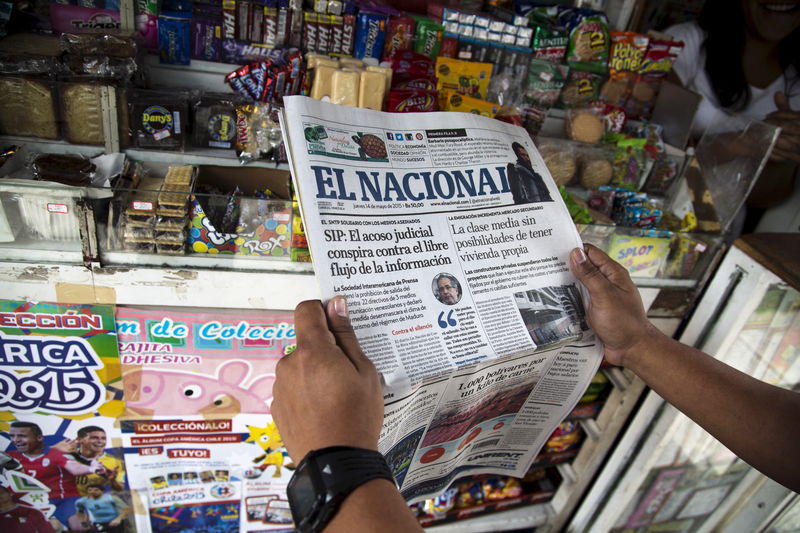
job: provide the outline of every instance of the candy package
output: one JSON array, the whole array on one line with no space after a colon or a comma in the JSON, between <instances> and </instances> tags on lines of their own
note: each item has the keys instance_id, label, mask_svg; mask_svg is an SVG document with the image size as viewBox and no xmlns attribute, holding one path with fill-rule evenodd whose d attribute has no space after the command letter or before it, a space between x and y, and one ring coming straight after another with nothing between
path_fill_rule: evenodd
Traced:
<instances>
[{"instance_id":1,"label":"candy package","mask_svg":"<svg viewBox=\"0 0 800 533\"><path fill-rule=\"evenodd\" d=\"M257 160L274 160L276 156L276 150L282 143L281 132L277 117L277 110L269 105L244 104L236 107L236 123L237 127L236 144L236 152L242 164Z\"/></svg>"},{"instance_id":2,"label":"candy package","mask_svg":"<svg viewBox=\"0 0 800 533\"><path fill-rule=\"evenodd\" d=\"M237 124L236 106L244 104L243 99L229 94L204 93L200 99L193 104L193 118L194 130L192 138L192 145L199 148L217 148L228 149L233 148L236 141Z\"/></svg>"},{"instance_id":3,"label":"candy package","mask_svg":"<svg viewBox=\"0 0 800 533\"><path fill-rule=\"evenodd\" d=\"M191 44L191 13L166 11L161 13L158 18L158 40L159 56L161 63L170 64L186 65L190 64Z\"/></svg>"},{"instance_id":4,"label":"candy package","mask_svg":"<svg viewBox=\"0 0 800 533\"><path fill-rule=\"evenodd\" d=\"M435 59L439 55L443 36L444 26L430 19L422 17L415 16L416 22L416 27L413 44L413 50L418 53L422 54Z\"/></svg>"},{"instance_id":5,"label":"candy package","mask_svg":"<svg viewBox=\"0 0 800 533\"><path fill-rule=\"evenodd\" d=\"M414 32L416 23L415 19L409 16L390 17L387 25L387 29L382 59L384 61L390 61L395 55L399 51L411 49Z\"/></svg>"},{"instance_id":6,"label":"candy package","mask_svg":"<svg viewBox=\"0 0 800 533\"><path fill-rule=\"evenodd\" d=\"M500 107L498 104L465 95L452 91L444 91L440 97L440 106L443 111L455 111L466 112L494 118Z\"/></svg>"},{"instance_id":7,"label":"candy package","mask_svg":"<svg viewBox=\"0 0 800 533\"><path fill-rule=\"evenodd\" d=\"M473 98L482 99L487 93L492 73L493 67L492 63L483 63L464 61L439 56L436 61L436 73L438 81L438 91L450 90Z\"/></svg>"},{"instance_id":8,"label":"candy package","mask_svg":"<svg viewBox=\"0 0 800 533\"><path fill-rule=\"evenodd\" d=\"M651 115L661 86L672 68L673 63L683 48L683 42L677 42L657 40L651 40L643 58L630 94L625 103L626 110L632 118L648 119Z\"/></svg>"},{"instance_id":9,"label":"candy package","mask_svg":"<svg viewBox=\"0 0 800 533\"><path fill-rule=\"evenodd\" d=\"M130 110L130 121L134 145L140 148L147 148L163 150L182 150L186 131L186 125L188 117L188 94L180 91L174 92L139 90L132 93L129 102Z\"/></svg>"}]
</instances>

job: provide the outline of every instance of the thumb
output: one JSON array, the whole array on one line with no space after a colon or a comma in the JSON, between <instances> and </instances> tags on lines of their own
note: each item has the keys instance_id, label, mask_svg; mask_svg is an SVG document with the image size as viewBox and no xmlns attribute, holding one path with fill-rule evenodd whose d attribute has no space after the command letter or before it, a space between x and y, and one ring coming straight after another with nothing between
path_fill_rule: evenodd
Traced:
<instances>
[{"instance_id":1,"label":"thumb","mask_svg":"<svg viewBox=\"0 0 800 533\"><path fill-rule=\"evenodd\" d=\"M335 296L326 303L326 314L329 328L336 339L337 344L351 361L359 372L372 365L363 353L350 321L348 308L346 300L343 296Z\"/></svg>"},{"instance_id":2,"label":"thumb","mask_svg":"<svg viewBox=\"0 0 800 533\"><path fill-rule=\"evenodd\" d=\"M571 269L573 273L587 288L590 294L593 298L602 293L610 290L613 286L606 277L595 264L591 262L582 248L576 248L571 251L570 256Z\"/></svg>"},{"instance_id":3,"label":"thumb","mask_svg":"<svg viewBox=\"0 0 800 533\"><path fill-rule=\"evenodd\" d=\"M785 93L779 91L774 94L774 101L778 111L791 111L791 109L788 98L786 97Z\"/></svg>"}]
</instances>

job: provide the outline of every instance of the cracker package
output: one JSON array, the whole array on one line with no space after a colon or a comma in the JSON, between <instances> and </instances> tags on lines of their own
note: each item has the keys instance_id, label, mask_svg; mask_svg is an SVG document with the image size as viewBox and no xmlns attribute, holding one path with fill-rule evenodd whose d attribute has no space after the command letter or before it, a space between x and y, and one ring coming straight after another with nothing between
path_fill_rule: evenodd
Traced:
<instances>
[{"instance_id":1,"label":"cracker package","mask_svg":"<svg viewBox=\"0 0 800 533\"><path fill-rule=\"evenodd\" d=\"M435 71L438 78L437 89L441 92L445 90L453 91L472 98L481 99L486 96L492 73L493 65L489 63L470 62L441 56L437 58Z\"/></svg>"},{"instance_id":2,"label":"cracker package","mask_svg":"<svg viewBox=\"0 0 800 533\"><path fill-rule=\"evenodd\" d=\"M579 65L588 70L595 72L605 73L607 67L609 47L609 33L607 16L602 12L586 9L564 9L559 15L559 23L568 29L569 37L566 54L566 61L571 65Z\"/></svg>"},{"instance_id":3,"label":"cracker package","mask_svg":"<svg viewBox=\"0 0 800 533\"><path fill-rule=\"evenodd\" d=\"M567 80L561 92L559 102L559 106L567 109L586 106L591 102L598 99L601 88L606 78L605 75L594 72L590 70L586 70L583 66L571 66Z\"/></svg>"},{"instance_id":4,"label":"cracker package","mask_svg":"<svg viewBox=\"0 0 800 533\"><path fill-rule=\"evenodd\" d=\"M675 60L683 49L683 42L678 42L658 40L651 40L643 58L630 94L625 103L625 107L630 118L643 119L650 119L661 85L671 70Z\"/></svg>"},{"instance_id":5,"label":"cracker package","mask_svg":"<svg viewBox=\"0 0 800 533\"><path fill-rule=\"evenodd\" d=\"M130 101L131 113L130 118L135 146L142 148L148 148L162 150L182 150L186 131L186 125L188 114L188 100L185 94L179 92L143 91L137 91L132 96Z\"/></svg>"},{"instance_id":6,"label":"cracker package","mask_svg":"<svg viewBox=\"0 0 800 533\"><path fill-rule=\"evenodd\" d=\"M648 36L631 32L611 32L611 44L609 62L609 78L601 89L600 99L609 104L617 106L623 106L630 95L647 49L649 40Z\"/></svg>"}]
</instances>

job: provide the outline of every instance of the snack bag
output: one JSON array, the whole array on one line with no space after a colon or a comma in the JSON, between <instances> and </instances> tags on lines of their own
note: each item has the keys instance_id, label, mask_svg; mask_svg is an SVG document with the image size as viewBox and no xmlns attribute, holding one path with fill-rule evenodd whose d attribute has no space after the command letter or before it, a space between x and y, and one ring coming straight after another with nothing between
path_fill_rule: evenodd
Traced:
<instances>
[{"instance_id":1,"label":"snack bag","mask_svg":"<svg viewBox=\"0 0 800 533\"><path fill-rule=\"evenodd\" d=\"M438 102L439 92L435 90L415 89L392 89L389 93L386 110L390 112L420 112L437 111L439 108Z\"/></svg>"},{"instance_id":2,"label":"snack bag","mask_svg":"<svg viewBox=\"0 0 800 533\"><path fill-rule=\"evenodd\" d=\"M577 9L566 9L559 14L559 22L566 27L569 33L569 39L566 54L566 61L572 66L577 64L590 71L604 73L608 62L609 40L608 20L605 14L600 11Z\"/></svg>"},{"instance_id":3,"label":"snack bag","mask_svg":"<svg viewBox=\"0 0 800 533\"><path fill-rule=\"evenodd\" d=\"M646 143L646 139L627 138L622 138L617 143L614 160L614 176L612 179L612 185L629 190L638 190L642 183L644 177L645 159L644 147Z\"/></svg>"},{"instance_id":4,"label":"snack bag","mask_svg":"<svg viewBox=\"0 0 800 533\"><path fill-rule=\"evenodd\" d=\"M444 91L442 109L445 111L456 111L467 112L484 116L494 118L498 111L500 106L495 103L486 101L468 96L452 91Z\"/></svg>"},{"instance_id":5,"label":"snack bag","mask_svg":"<svg viewBox=\"0 0 800 533\"><path fill-rule=\"evenodd\" d=\"M570 66L568 78L560 94L559 106L568 109L587 105L591 102L598 99L601 87L605 80L605 76L589 70L585 70L583 66Z\"/></svg>"},{"instance_id":6,"label":"snack bag","mask_svg":"<svg viewBox=\"0 0 800 533\"><path fill-rule=\"evenodd\" d=\"M446 90L451 90L470 97L480 99L484 97L487 93L493 67L492 63L469 62L440 56L436 61L436 74L438 78L437 88L440 92Z\"/></svg>"},{"instance_id":7,"label":"snack bag","mask_svg":"<svg viewBox=\"0 0 800 533\"><path fill-rule=\"evenodd\" d=\"M600 99L609 104L617 106L623 106L631 93L649 41L648 36L631 32L611 32L611 45L609 63L609 78L601 89Z\"/></svg>"},{"instance_id":8,"label":"snack bag","mask_svg":"<svg viewBox=\"0 0 800 533\"><path fill-rule=\"evenodd\" d=\"M418 53L434 58L438 57L440 51L444 29L443 25L439 24L432 20L424 17L414 16L416 20L416 29L414 39L413 50Z\"/></svg>"},{"instance_id":9,"label":"snack bag","mask_svg":"<svg viewBox=\"0 0 800 533\"><path fill-rule=\"evenodd\" d=\"M398 51L410 49L416 23L413 17L408 16L390 17L388 22L382 61L390 61Z\"/></svg>"},{"instance_id":10,"label":"snack bag","mask_svg":"<svg viewBox=\"0 0 800 533\"><path fill-rule=\"evenodd\" d=\"M523 97L522 113L523 117L523 126L532 135L538 134L550 108L555 105L567 80L570 67L535 57L529 62L527 83Z\"/></svg>"},{"instance_id":11,"label":"snack bag","mask_svg":"<svg viewBox=\"0 0 800 533\"><path fill-rule=\"evenodd\" d=\"M556 63L563 63L566 54L569 37L566 29L555 24L554 20L536 16L532 16L531 20L534 26L533 28L532 51L533 57Z\"/></svg>"},{"instance_id":12,"label":"snack bag","mask_svg":"<svg viewBox=\"0 0 800 533\"><path fill-rule=\"evenodd\" d=\"M639 70L630 94L625 103L625 107L630 117L637 119L650 119L661 85L670 71L675 60L683 49L683 42L651 40L640 66Z\"/></svg>"}]
</instances>

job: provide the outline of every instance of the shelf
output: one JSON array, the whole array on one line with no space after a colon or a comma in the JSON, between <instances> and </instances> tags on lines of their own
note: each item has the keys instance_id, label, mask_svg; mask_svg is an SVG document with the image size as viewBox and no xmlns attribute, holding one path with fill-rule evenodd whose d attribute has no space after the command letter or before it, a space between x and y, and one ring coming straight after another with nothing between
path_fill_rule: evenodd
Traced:
<instances>
[{"instance_id":1,"label":"shelf","mask_svg":"<svg viewBox=\"0 0 800 533\"><path fill-rule=\"evenodd\" d=\"M31 263L46 263L69 264L81 265L83 261L83 255L80 242L75 242L36 240L29 238L18 238L10 242L0 243L0 257L2 261L15 261Z\"/></svg>"},{"instance_id":2,"label":"shelf","mask_svg":"<svg viewBox=\"0 0 800 533\"><path fill-rule=\"evenodd\" d=\"M218 270L245 271L260 271L313 274L313 268L311 263L292 262L288 260L255 257L240 255L222 255L200 254L170 255L119 251L101 253L101 260L104 267L111 268L116 267L120 268L134 266L138 267L142 266L162 268L196 268Z\"/></svg>"},{"instance_id":3,"label":"shelf","mask_svg":"<svg viewBox=\"0 0 800 533\"><path fill-rule=\"evenodd\" d=\"M506 511L500 511L470 519L463 519L439 525L428 527L424 530L436 533L454 532L463 533L476 533L490 531L509 531L513 530L535 528L546 524L549 518L553 516L554 512L551 505L547 503L542 504L526 505Z\"/></svg>"},{"instance_id":4,"label":"shelf","mask_svg":"<svg viewBox=\"0 0 800 533\"><path fill-rule=\"evenodd\" d=\"M231 166L243 166L233 150L195 149L184 151L161 151L130 148L123 151L130 159L140 161L200 165ZM253 167L289 170L289 164L264 161L254 161L245 165L249 167Z\"/></svg>"}]
</instances>

